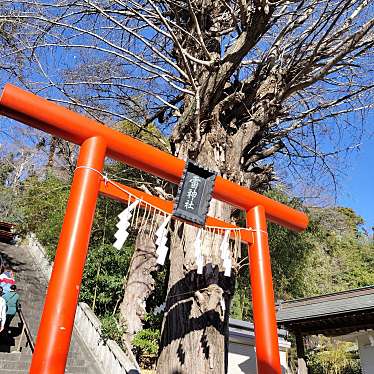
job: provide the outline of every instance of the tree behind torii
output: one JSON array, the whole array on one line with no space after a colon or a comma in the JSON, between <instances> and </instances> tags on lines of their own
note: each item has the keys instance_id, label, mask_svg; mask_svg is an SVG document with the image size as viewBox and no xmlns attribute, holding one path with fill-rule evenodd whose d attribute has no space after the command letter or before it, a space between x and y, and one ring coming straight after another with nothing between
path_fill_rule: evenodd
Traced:
<instances>
[{"instance_id":1,"label":"tree behind torii","mask_svg":"<svg viewBox=\"0 0 374 374\"><path fill-rule=\"evenodd\" d=\"M273 155L280 155L279 162L285 162L288 168L297 172L301 168L322 168L330 172L328 158L354 144L343 144L361 129L355 127L353 111L363 113L371 104L369 100L373 84L369 79L370 69L368 60L373 42L374 20L369 17L373 7L367 0L250 1L198 0L176 1L86 1L79 3L29 4L11 3L12 12L3 12L4 25L22 24L15 44L37 64L43 84L57 87L69 102L81 106L98 118L115 115L123 119L130 119L144 126L156 122L170 132L170 152L181 158L189 157L214 170L226 178L255 189L273 180ZM233 284L215 271L206 271L202 277L195 277L194 250L192 244L180 251L176 234L172 241L170 260L169 295L167 303L168 323L163 330L158 370L161 374L182 372L221 373L225 371L224 349L227 332L228 309L224 312L220 303L222 295L229 304ZM232 210L214 202L212 209L217 216L229 221ZM123 306L124 318L132 326L128 313L127 292ZM136 296L140 301L144 301L153 287L147 284L148 291ZM154 259L150 256L149 263L144 266L152 269ZM329 138L335 138L342 144L334 146ZM53 66L52 61L64 65L63 69ZM196 233L191 229L191 242ZM133 319L139 318L135 309ZM61 48L67 53L55 52Z\"/></svg>"}]
</instances>

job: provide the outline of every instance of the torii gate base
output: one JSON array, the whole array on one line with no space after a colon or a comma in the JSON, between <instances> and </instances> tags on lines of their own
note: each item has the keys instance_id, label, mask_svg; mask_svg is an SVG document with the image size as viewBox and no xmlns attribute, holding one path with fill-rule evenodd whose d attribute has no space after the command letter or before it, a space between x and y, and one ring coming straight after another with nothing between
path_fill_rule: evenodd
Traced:
<instances>
[{"instance_id":1,"label":"torii gate base","mask_svg":"<svg viewBox=\"0 0 374 374\"><path fill-rule=\"evenodd\" d=\"M178 183L184 169L184 162L166 153L106 127L98 123L11 85L6 85L0 100L0 110L2 114L54 135L81 145L77 168L74 174L69 200L57 250L52 274L48 289L30 370L30 374L64 374L74 322L74 319L97 199L99 194L101 177L95 170L102 172L104 161L106 155L159 176L174 183ZM217 176L213 193L214 197L247 211L247 226L254 230L253 240L248 240L249 247L250 269L256 343L257 368L259 374L281 374L270 259L266 223L267 219L297 231L305 229L308 223L307 215Z\"/></svg>"}]
</instances>

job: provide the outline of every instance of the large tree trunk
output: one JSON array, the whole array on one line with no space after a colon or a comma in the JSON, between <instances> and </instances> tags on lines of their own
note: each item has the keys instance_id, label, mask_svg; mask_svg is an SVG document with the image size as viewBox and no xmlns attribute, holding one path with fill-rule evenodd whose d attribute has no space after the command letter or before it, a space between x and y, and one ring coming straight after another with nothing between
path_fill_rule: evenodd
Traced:
<instances>
[{"instance_id":1,"label":"large tree trunk","mask_svg":"<svg viewBox=\"0 0 374 374\"><path fill-rule=\"evenodd\" d=\"M170 254L170 273L166 306L162 330L160 353L157 368L157 374L207 373L222 374L227 371L228 322L230 305L235 283L234 276L224 277L219 251L219 242L211 243L204 242L204 247L206 264L202 275L197 274L195 261L194 244L198 229L186 224L176 227L172 236ZM219 171L219 158L213 156L213 150L208 140L202 147L197 159L198 162L206 167ZM230 221L231 207L213 199L211 205L209 214L227 221ZM185 231L185 245L180 245L182 226ZM184 145L180 148L179 157L187 149L188 145Z\"/></svg>"},{"instance_id":2,"label":"large tree trunk","mask_svg":"<svg viewBox=\"0 0 374 374\"><path fill-rule=\"evenodd\" d=\"M120 322L125 326L126 330L123 339L130 345L134 335L143 328L143 322L146 312L146 301L154 289L155 282L151 274L157 268L155 246L154 242L150 239L146 230L141 230L136 238L135 249L128 273L128 278L126 284L124 296L120 308Z\"/></svg>"},{"instance_id":3,"label":"large tree trunk","mask_svg":"<svg viewBox=\"0 0 374 374\"><path fill-rule=\"evenodd\" d=\"M207 264L202 275L197 275L192 265L189 270L185 269L184 261L191 251L191 245L182 250L178 245L173 245L171 252L172 261L171 268L172 277L170 277L169 290L164 320L162 328L161 350L156 373L170 374L183 373L225 373L227 369L227 361L228 327L229 310L234 284L234 279L225 277L217 265Z\"/></svg>"}]
</instances>

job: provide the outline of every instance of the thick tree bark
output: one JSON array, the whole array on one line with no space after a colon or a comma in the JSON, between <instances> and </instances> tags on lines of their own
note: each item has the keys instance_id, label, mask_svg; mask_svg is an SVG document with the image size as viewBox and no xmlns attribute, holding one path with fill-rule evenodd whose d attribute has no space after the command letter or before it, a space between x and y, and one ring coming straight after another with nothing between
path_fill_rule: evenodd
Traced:
<instances>
[{"instance_id":1,"label":"thick tree bark","mask_svg":"<svg viewBox=\"0 0 374 374\"><path fill-rule=\"evenodd\" d=\"M213 258L204 266L203 275L198 275L195 270L194 251L193 244L196 237L196 229L184 227L187 231L188 244L183 248L179 245L178 233L175 234L171 248L170 258L171 264L168 296L162 329L161 350L157 368L157 372L161 374L182 373L225 373L227 365L226 357L227 347L229 309L235 281L233 277L224 277L221 266L214 262Z\"/></svg>"},{"instance_id":2,"label":"thick tree bark","mask_svg":"<svg viewBox=\"0 0 374 374\"><path fill-rule=\"evenodd\" d=\"M142 230L138 235L136 240L135 249L130 266L124 296L120 308L120 322L125 326L126 330L123 339L130 345L134 335L143 328L143 322L146 312L146 301L154 289L155 282L151 274L157 268L155 246L154 241L150 239L145 230Z\"/></svg>"},{"instance_id":3,"label":"thick tree bark","mask_svg":"<svg viewBox=\"0 0 374 374\"><path fill-rule=\"evenodd\" d=\"M205 243L206 265L202 275L197 275L196 271L194 242L197 234L197 228L185 225L187 236L184 247L180 245L180 233L174 232L171 243L170 260L170 274L166 307L162 330L160 353L157 369L157 374L212 373L223 374L227 372L228 324L230 305L235 287L234 270L230 278L224 276L220 257L218 253L219 243ZM261 133L261 125L272 118L273 110L265 108L267 93L273 89L276 82L259 84L252 97L253 101L247 105L253 109L252 120L244 120L242 115L244 94L239 92L232 94L220 90L221 96L217 98L216 83L225 79L220 76L223 74L220 70L214 73L205 71L199 75L199 80L206 93L198 117L196 113L196 101L185 100L185 110L172 135L172 144L175 155L183 159L190 157L203 166L216 171L219 175L248 187L257 187L261 184L268 182L263 172L246 172L247 168L243 168L243 151ZM211 205L209 214L230 222L232 207L213 199Z\"/></svg>"},{"instance_id":4,"label":"thick tree bark","mask_svg":"<svg viewBox=\"0 0 374 374\"><path fill-rule=\"evenodd\" d=\"M181 246L180 232L175 231L172 237L170 255L170 273L166 308L162 330L160 353L157 369L158 374L195 373L227 373L227 361L228 323L230 304L235 284L234 276L228 278L223 276L222 265L218 253L219 243L205 243L206 265L202 275L197 275L196 271L194 243L197 235L197 229L185 224L186 237L185 244ZM257 143L257 138L262 136L261 132L264 124L273 119L279 109L277 105L271 103L269 98L274 97L279 78L259 80L253 90L252 101L243 107L244 94L239 92L231 94L223 92L218 100L215 84L222 79L220 71L213 73L201 72L200 80L205 92L209 95L205 97L198 116L194 100L186 99L184 112L172 135L172 144L175 155L183 159L190 157L205 167L217 171L219 175L248 187L257 188L262 184L267 184L272 174L261 168L252 172L251 167L254 161L243 159L243 153L255 154L255 150L245 148ZM232 207L212 199L210 215L230 222ZM249 108L253 108L250 118L241 113Z\"/></svg>"},{"instance_id":5,"label":"thick tree bark","mask_svg":"<svg viewBox=\"0 0 374 374\"><path fill-rule=\"evenodd\" d=\"M170 254L170 273L166 306L162 330L160 353L156 372L160 374L193 373L227 373L227 367L228 323L230 304L235 284L234 271L231 277L224 277L219 251L220 242L204 242L203 252L205 256L206 263L202 274L198 276L196 269L194 244L198 229L186 224L177 225L172 236ZM214 151L210 142L206 140L196 160L206 167L219 171L220 159ZM230 222L231 207L213 199L211 205L209 214ZM181 236L182 226L185 231L185 245L181 246ZM188 146L184 143L179 149L181 153L187 154Z\"/></svg>"}]
</instances>

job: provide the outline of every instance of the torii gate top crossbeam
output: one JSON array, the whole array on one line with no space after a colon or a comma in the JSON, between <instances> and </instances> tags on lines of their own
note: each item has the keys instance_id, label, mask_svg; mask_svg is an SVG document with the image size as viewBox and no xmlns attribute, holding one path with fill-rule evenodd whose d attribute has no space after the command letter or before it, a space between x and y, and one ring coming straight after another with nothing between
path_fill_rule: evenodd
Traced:
<instances>
[{"instance_id":1,"label":"torii gate top crossbeam","mask_svg":"<svg viewBox=\"0 0 374 374\"><path fill-rule=\"evenodd\" d=\"M158 149L103 125L93 120L78 114L10 84L6 84L0 99L0 112L4 115L22 122L26 124L79 145L89 138L99 136L105 139L107 146L107 156L158 176L173 183L179 183L184 167L184 161ZM303 213L220 177L217 176L213 193L215 198L248 211L255 206L260 205L264 207L267 219L290 229L297 231L303 230L307 227L308 221L307 215Z\"/></svg>"}]
</instances>

